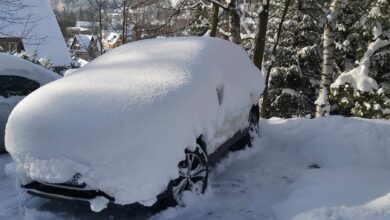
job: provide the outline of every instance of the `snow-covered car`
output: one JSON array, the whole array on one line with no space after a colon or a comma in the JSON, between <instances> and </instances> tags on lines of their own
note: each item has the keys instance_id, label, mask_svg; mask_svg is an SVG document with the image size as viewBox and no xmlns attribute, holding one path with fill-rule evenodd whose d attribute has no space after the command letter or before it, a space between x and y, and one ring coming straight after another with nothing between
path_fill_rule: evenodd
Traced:
<instances>
[{"instance_id":1,"label":"snow-covered car","mask_svg":"<svg viewBox=\"0 0 390 220\"><path fill-rule=\"evenodd\" d=\"M0 53L0 152L5 152L4 141L4 134L5 128L9 114L19 101L32 92L41 86L42 86L61 77L57 74L40 66L15 56L4 53Z\"/></svg>"},{"instance_id":2,"label":"snow-covered car","mask_svg":"<svg viewBox=\"0 0 390 220\"><path fill-rule=\"evenodd\" d=\"M16 172L20 183L29 193L43 197L89 201L93 211L99 211L105 208L109 202L121 205L139 203L146 206L183 203L183 192L203 193L206 189L209 167L219 159L220 155L238 142L244 142L249 139L248 130L255 131L258 124L258 100L264 84L262 74L251 62L246 53L241 47L224 40L213 38L195 38L189 37L145 40L127 44L106 53L72 74L37 90L21 102L12 112L6 128L6 147L15 161Z\"/></svg>"}]
</instances>

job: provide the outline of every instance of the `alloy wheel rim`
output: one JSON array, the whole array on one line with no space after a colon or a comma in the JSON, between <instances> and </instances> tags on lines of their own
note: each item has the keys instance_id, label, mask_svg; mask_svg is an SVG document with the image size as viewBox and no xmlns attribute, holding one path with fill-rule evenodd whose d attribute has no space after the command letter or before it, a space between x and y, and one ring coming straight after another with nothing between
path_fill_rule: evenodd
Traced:
<instances>
[{"instance_id":1,"label":"alloy wheel rim","mask_svg":"<svg viewBox=\"0 0 390 220\"><path fill-rule=\"evenodd\" d=\"M205 187L207 179L207 167L206 163L202 160L201 156L195 153L198 149L194 152L186 152L186 156L185 160L181 161L178 166L179 170L179 177L176 182L172 189L174 199L179 205L183 205L183 193L186 191L190 191L198 195L204 192ZM201 150L201 154L205 154Z\"/></svg>"}]
</instances>

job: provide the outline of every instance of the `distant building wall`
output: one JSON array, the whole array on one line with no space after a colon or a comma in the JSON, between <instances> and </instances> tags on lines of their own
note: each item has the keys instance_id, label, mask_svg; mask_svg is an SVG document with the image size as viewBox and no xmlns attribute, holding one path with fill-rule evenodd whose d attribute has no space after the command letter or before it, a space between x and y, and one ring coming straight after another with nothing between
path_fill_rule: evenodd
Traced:
<instances>
[{"instance_id":1,"label":"distant building wall","mask_svg":"<svg viewBox=\"0 0 390 220\"><path fill-rule=\"evenodd\" d=\"M21 38L15 37L0 37L0 52L16 52L20 53L24 48L23 43Z\"/></svg>"}]
</instances>

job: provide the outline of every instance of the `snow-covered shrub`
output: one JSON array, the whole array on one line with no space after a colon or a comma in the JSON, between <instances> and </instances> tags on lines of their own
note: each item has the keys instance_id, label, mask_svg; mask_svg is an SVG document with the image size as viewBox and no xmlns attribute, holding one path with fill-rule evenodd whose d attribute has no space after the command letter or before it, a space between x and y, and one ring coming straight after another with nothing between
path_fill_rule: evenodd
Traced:
<instances>
[{"instance_id":1,"label":"snow-covered shrub","mask_svg":"<svg viewBox=\"0 0 390 220\"><path fill-rule=\"evenodd\" d=\"M369 118L383 118L390 119L390 88L381 88L375 91L368 92L366 91L355 91L353 87L347 84L345 85L332 88L332 91L330 95L330 101L332 105L332 114L337 114L347 116L351 116Z\"/></svg>"},{"instance_id":2,"label":"snow-covered shrub","mask_svg":"<svg viewBox=\"0 0 390 220\"><path fill-rule=\"evenodd\" d=\"M389 118L390 114L389 108L390 92L389 80L390 74L390 40L388 37L381 34L373 42L368 45L367 49L359 63L356 67L349 71L342 73L331 86L332 91L330 95L330 100L333 107L333 114L341 114L347 116L353 116L369 118Z\"/></svg>"},{"instance_id":3,"label":"snow-covered shrub","mask_svg":"<svg viewBox=\"0 0 390 220\"><path fill-rule=\"evenodd\" d=\"M269 106L268 105L270 115L283 118L308 116L308 114L313 115L314 111L314 102L317 95L318 86L317 86L321 72L321 31L321 27L315 19L307 15L300 10L298 2L293 2L290 7L285 20L275 58L274 67L271 71ZM282 12L284 1L276 1L271 3L271 13L277 15L269 20L267 36L269 47L272 47ZM266 64L271 58L272 50L266 50L265 57Z\"/></svg>"},{"instance_id":4,"label":"snow-covered shrub","mask_svg":"<svg viewBox=\"0 0 390 220\"><path fill-rule=\"evenodd\" d=\"M317 81L318 83L320 77L319 73L321 73L321 66L322 62L321 55L321 51L318 45L314 44L316 45L310 46L308 46L304 47L297 52L297 57L299 65L299 67L302 73L310 78L312 82L312 84L317 84Z\"/></svg>"},{"instance_id":5,"label":"snow-covered shrub","mask_svg":"<svg viewBox=\"0 0 390 220\"><path fill-rule=\"evenodd\" d=\"M344 10L337 28L336 57L336 62L340 71L343 72L335 81L331 87L330 100L332 107L332 114L340 114L346 116L353 116L369 118L390 118L390 2L381 0L369 0L363 4L359 1L348 1L347 7Z\"/></svg>"},{"instance_id":6,"label":"snow-covered shrub","mask_svg":"<svg viewBox=\"0 0 390 220\"><path fill-rule=\"evenodd\" d=\"M37 64L47 69L50 69L52 66L52 62L49 58L45 57L43 57L39 59L37 58L37 54L32 54L22 51L24 52L19 53L15 52L13 55L18 57L29 61L35 64Z\"/></svg>"},{"instance_id":7,"label":"snow-covered shrub","mask_svg":"<svg viewBox=\"0 0 390 220\"><path fill-rule=\"evenodd\" d=\"M278 67L273 69L271 76L269 91L269 98L270 100L268 108L271 115L275 117L285 118L296 117L303 117L308 115L312 113L314 108L313 102L308 94L314 93L314 88L312 87L308 78L301 75L300 70L298 66L291 66L290 68Z\"/></svg>"},{"instance_id":8,"label":"snow-covered shrub","mask_svg":"<svg viewBox=\"0 0 390 220\"><path fill-rule=\"evenodd\" d=\"M271 91L270 92L269 96L271 100L272 98L272 102L269 107L271 114L275 117L285 118L302 117L306 117L307 115L311 115L313 106L311 101L306 96L301 93L297 93L295 90L289 89L276 89Z\"/></svg>"}]
</instances>

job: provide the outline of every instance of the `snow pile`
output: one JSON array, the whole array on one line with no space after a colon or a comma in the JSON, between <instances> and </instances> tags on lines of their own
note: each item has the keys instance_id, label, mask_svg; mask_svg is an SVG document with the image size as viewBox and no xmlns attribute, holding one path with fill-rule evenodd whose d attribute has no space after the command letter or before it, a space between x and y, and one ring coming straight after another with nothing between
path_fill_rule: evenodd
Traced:
<instances>
[{"instance_id":1,"label":"snow pile","mask_svg":"<svg viewBox=\"0 0 390 220\"><path fill-rule=\"evenodd\" d=\"M356 166L390 168L390 149L387 144L390 143L390 122L386 120L373 120L354 118L347 118L335 116L328 116L314 120L306 119L294 119L288 120L276 119L272 119L265 123L268 123L264 136L268 135L272 132L276 132L270 137L263 137L270 140L278 136L284 138L280 141L286 144L286 148L292 151L297 151L296 153L306 161L316 163L325 168L332 168L346 166Z\"/></svg>"},{"instance_id":2,"label":"snow pile","mask_svg":"<svg viewBox=\"0 0 390 220\"><path fill-rule=\"evenodd\" d=\"M379 38L369 45L367 50L360 62L359 66L345 73L342 73L331 86L335 87L347 84L351 85L356 91L371 92L378 89L378 84L374 79L369 76L370 58L377 52L382 48L390 45L390 40L384 40Z\"/></svg>"},{"instance_id":3,"label":"snow pile","mask_svg":"<svg viewBox=\"0 0 390 220\"><path fill-rule=\"evenodd\" d=\"M79 58L73 63L78 67L76 68L71 68L64 71L63 74L64 77L72 74L80 68L84 66L89 63L89 62L83 59Z\"/></svg>"},{"instance_id":4,"label":"snow pile","mask_svg":"<svg viewBox=\"0 0 390 220\"><path fill-rule=\"evenodd\" d=\"M186 219L190 220L239 219L294 220L390 220L390 150L388 146L390 139L390 122L385 120L369 120L328 116L324 118L310 119L293 119L285 120L279 119L261 120L260 124L261 138L255 140L253 148L231 153L228 158L223 160L210 175L209 183L210 187L204 196L199 197L186 195L187 206L183 208L177 207L168 209L150 218L150 214L146 212L140 219ZM96 215L88 210L83 211L71 209L75 204L61 203L60 208L36 210L37 205L22 208L25 204L15 191L13 182L0 171L0 219L97 219ZM120 219L137 215L125 209L122 211L113 209L112 216L100 219ZM0 160L1 167L11 160L4 155ZM105 201L95 201L96 209ZM315 164L319 169L311 169ZM52 218L45 218L48 214Z\"/></svg>"},{"instance_id":5,"label":"snow pile","mask_svg":"<svg viewBox=\"0 0 390 220\"><path fill-rule=\"evenodd\" d=\"M55 183L67 181L77 172L82 173L82 181L92 188L101 190L114 197L117 204L124 204L138 202L148 203L164 190L170 180L178 177L177 164L184 157L184 149L195 145L196 138L201 134L208 147L209 153L239 130L247 126L249 112L253 103L257 102L263 87L263 80L260 72L251 62L243 49L236 45L220 39L203 37L201 38L178 38L147 40L131 43L112 50L70 75L37 90L20 103L11 114L6 129L6 147L17 164L17 169L20 176ZM222 98L218 102L217 87ZM101 203L95 207L101 209Z\"/></svg>"},{"instance_id":6,"label":"snow pile","mask_svg":"<svg viewBox=\"0 0 390 220\"><path fill-rule=\"evenodd\" d=\"M324 111L325 115L328 115L330 111L330 106L328 97L328 93L327 88L323 87L325 88L321 88L319 95L314 104L321 106L324 109L321 111Z\"/></svg>"},{"instance_id":7,"label":"snow pile","mask_svg":"<svg viewBox=\"0 0 390 220\"><path fill-rule=\"evenodd\" d=\"M384 209L389 202L376 203L375 200L383 196L387 197L390 190L390 149L387 145L390 141L390 121L370 120L336 117L326 117L313 120L304 119L288 120L290 121L276 119L268 121L273 129L266 129L266 135L272 135L271 140L276 137L274 132L284 139L279 141L284 145L284 149L300 159L305 165L318 164L321 169L304 169L299 178L288 187L290 192L286 198L272 207L277 220L291 220L348 219L388 219L390 215L390 209Z\"/></svg>"},{"instance_id":8,"label":"snow pile","mask_svg":"<svg viewBox=\"0 0 390 220\"><path fill-rule=\"evenodd\" d=\"M390 141L390 122L383 120L369 120L328 116L314 119L291 119L287 120L279 119L261 120L260 124L261 138L255 142L254 149L232 154L228 160L219 167L218 172L212 174L210 181L212 188L204 197L196 199L187 207L181 209L173 208L156 215L153 219L263 219L286 220L372 220L382 220L390 218L390 149L387 145ZM314 165L319 165L320 169L311 169Z\"/></svg>"},{"instance_id":9,"label":"snow pile","mask_svg":"<svg viewBox=\"0 0 390 220\"><path fill-rule=\"evenodd\" d=\"M322 106L329 105L328 98L328 93L326 88L324 88L326 87L322 88L319 94L319 96L315 102L316 105L320 105Z\"/></svg>"},{"instance_id":10,"label":"snow pile","mask_svg":"<svg viewBox=\"0 0 390 220\"><path fill-rule=\"evenodd\" d=\"M63 76L65 77L70 75L79 69L77 68L73 68L69 69L68 68L65 72L64 70Z\"/></svg>"},{"instance_id":11,"label":"snow pile","mask_svg":"<svg viewBox=\"0 0 390 220\"><path fill-rule=\"evenodd\" d=\"M83 59L79 58L78 57L77 62L80 66L81 67L82 67L87 64L89 63L89 62Z\"/></svg>"},{"instance_id":12,"label":"snow pile","mask_svg":"<svg viewBox=\"0 0 390 220\"><path fill-rule=\"evenodd\" d=\"M374 200L366 204L358 206L346 206L342 205L338 206L318 208L308 212L300 214L293 219L296 220L327 220L331 219L340 220L388 220L390 217L390 193L384 196ZM387 175L390 173L386 172L382 175ZM379 176L379 179L383 178L383 176ZM377 184L379 182L374 182ZM362 186L367 186L366 184ZM353 192L356 193L356 190ZM346 185L346 189L348 189Z\"/></svg>"}]
</instances>

